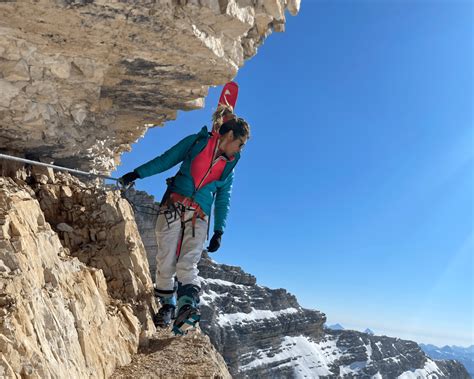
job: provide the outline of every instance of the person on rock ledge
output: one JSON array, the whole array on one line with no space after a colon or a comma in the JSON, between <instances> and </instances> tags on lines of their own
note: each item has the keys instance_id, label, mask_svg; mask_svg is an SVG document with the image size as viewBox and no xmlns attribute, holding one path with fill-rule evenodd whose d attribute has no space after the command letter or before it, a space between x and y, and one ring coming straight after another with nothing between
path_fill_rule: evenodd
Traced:
<instances>
[{"instance_id":1,"label":"person on rock ledge","mask_svg":"<svg viewBox=\"0 0 474 379\"><path fill-rule=\"evenodd\" d=\"M213 129L210 133L204 126L199 133L188 136L164 153L121 177L119 181L126 186L138 179L142 179L165 171L182 162L178 172L173 178L167 179L168 187L160 205L160 213L157 220L156 231L157 244L155 292L161 306L154 318L155 325L164 328L168 327L174 317L173 332L177 335L184 334L188 328L194 327L200 320L199 303L200 281L197 268L208 232L208 224L212 206L215 199L214 220L214 233L207 248L208 252L215 252L220 246L228 214L235 167L240 157L240 153L250 136L250 128L247 122L233 113L232 107L220 105L213 115ZM177 291L177 304L174 296Z\"/></svg>"}]
</instances>

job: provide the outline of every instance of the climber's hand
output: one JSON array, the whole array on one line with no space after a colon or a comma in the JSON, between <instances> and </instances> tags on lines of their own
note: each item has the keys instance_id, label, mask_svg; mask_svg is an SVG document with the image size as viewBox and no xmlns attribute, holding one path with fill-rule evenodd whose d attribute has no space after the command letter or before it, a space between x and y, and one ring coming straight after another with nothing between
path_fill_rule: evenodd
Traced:
<instances>
[{"instance_id":1,"label":"climber's hand","mask_svg":"<svg viewBox=\"0 0 474 379\"><path fill-rule=\"evenodd\" d=\"M217 251L219 249L221 242L221 238L223 234L223 232L221 231L215 231L214 234L211 239L208 248L207 246L207 251L212 253L213 252Z\"/></svg>"},{"instance_id":2,"label":"climber's hand","mask_svg":"<svg viewBox=\"0 0 474 379\"><path fill-rule=\"evenodd\" d=\"M134 171L127 173L118 179L119 183L123 185L125 187L132 183L137 179L139 178L139 175Z\"/></svg>"}]
</instances>

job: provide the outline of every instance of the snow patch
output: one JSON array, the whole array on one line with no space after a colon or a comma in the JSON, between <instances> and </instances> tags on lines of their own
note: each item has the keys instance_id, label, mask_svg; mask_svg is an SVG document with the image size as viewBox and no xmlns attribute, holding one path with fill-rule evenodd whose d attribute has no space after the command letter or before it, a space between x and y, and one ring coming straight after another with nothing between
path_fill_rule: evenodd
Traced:
<instances>
[{"instance_id":1,"label":"snow patch","mask_svg":"<svg viewBox=\"0 0 474 379\"><path fill-rule=\"evenodd\" d=\"M210 303L214 302L215 299L224 295L220 294L217 293L217 292L207 289L203 294L200 299L200 303L204 305L210 306Z\"/></svg>"},{"instance_id":2,"label":"snow patch","mask_svg":"<svg viewBox=\"0 0 474 379\"><path fill-rule=\"evenodd\" d=\"M299 312L299 309L293 308L289 308L282 310L278 311L264 310L259 310L252 308L252 311L249 313L245 313L241 312L229 314L220 314L217 319L218 324L221 326L230 325L240 323L245 323L267 319L275 319L279 316L287 314L291 314Z\"/></svg>"},{"instance_id":3,"label":"snow patch","mask_svg":"<svg viewBox=\"0 0 474 379\"><path fill-rule=\"evenodd\" d=\"M367 364L372 362L372 346L370 340L366 346L365 344L366 352L367 350L367 355L368 359L367 360Z\"/></svg>"},{"instance_id":4,"label":"snow patch","mask_svg":"<svg viewBox=\"0 0 474 379\"><path fill-rule=\"evenodd\" d=\"M359 371L367 366L367 362L365 361L357 361L355 362L354 362L349 365L343 365L339 366L339 376L343 377L343 376L347 375L354 376L352 375L357 375L358 371Z\"/></svg>"},{"instance_id":5,"label":"snow patch","mask_svg":"<svg viewBox=\"0 0 474 379\"><path fill-rule=\"evenodd\" d=\"M414 379L427 378L438 377L432 374L437 374L443 377L443 374L439 368L434 361L428 359L425 363L424 368L411 371L407 371L398 376L397 379Z\"/></svg>"},{"instance_id":6,"label":"snow patch","mask_svg":"<svg viewBox=\"0 0 474 379\"><path fill-rule=\"evenodd\" d=\"M382 342L378 341L375 343L375 344L378 349L380 353L382 353L382 349L383 345Z\"/></svg>"},{"instance_id":7,"label":"snow patch","mask_svg":"<svg viewBox=\"0 0 474 379\"><path fill-rule=\"evenodd\" d=\"M215 284L223 286L228 286L242 288L244 289L249 287L244 285L238 284L220 279L206 278L207 279L202 279L202 282Z\"/></svg>"},{"instance_id":8,"label":"snow patch","mask_svg":"<svg viewBox=\"0 0 474 379\"><path fill-rule=\"evenodd\" d=\"M282 339L279 352L274 355L269 356L260 349L257 353L260 358L240 367L241 373L263 365L267 365L283 361L290 361L278 367L293 367L295 378L312 378L334 374L328 368L342 355L336 345L337 340L325 340L318 343L311 341L309 338L302 336L291 337L287 336Z\"/></svg>"}]
</instances>

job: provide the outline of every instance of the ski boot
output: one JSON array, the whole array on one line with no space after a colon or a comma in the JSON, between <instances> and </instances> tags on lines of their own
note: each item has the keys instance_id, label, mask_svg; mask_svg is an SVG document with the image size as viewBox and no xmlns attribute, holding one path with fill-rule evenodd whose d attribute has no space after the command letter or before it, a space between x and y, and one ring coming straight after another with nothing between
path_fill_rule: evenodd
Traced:
<instances>
[{"instance_id":1,"label":"ski boot","mask_svg":"<svg viewBox=\"0 0 474 379\"><path fill-rule=\"evenodd\" d=\"M164 295L159 291L155 289L155 295L158 302L161 306L158 312L153 317L153 321L156 327L167 328L175 317L176 301L174 293Z\"/></svg>"},{"instance_id":2,"label":"ski boot","mask_svg":"<svg viewBox=\"0 0 474 379\"><path fill-rule=\"evenodd\" d=\"M164 304L154 316L153 321L156 327L163 328L167 328L171 323L174 318L175 312L176 307L174 305L170 304Z\"/></svg>"},{"instance_id":3,"label":"ski boot","mask_svg":"<svg viewBox=\"0 0 474 379\"><path fill-rule=\"evenodd\" d=\"M175 335L179 335L181 336L186 334L192 329L196 327L200 319L200 313L199 309L191 304L185 304L179 308L178 314L174 322L172 330Z\"/></svg>"},{"instance_id":4,"label":"ski boot","mask_svg":"<svg viewBox=\"0 0 474 379\"><path fill-rule=\"evenodd\" d=\"M177 295L178 297L178 312L173 325L173 333L176 335L185 335L190 330L195 328L200 319L199 302L199 295L200 287L192 284L186 284L184 285L178 281Z\"/></svg>"}]
</instances>

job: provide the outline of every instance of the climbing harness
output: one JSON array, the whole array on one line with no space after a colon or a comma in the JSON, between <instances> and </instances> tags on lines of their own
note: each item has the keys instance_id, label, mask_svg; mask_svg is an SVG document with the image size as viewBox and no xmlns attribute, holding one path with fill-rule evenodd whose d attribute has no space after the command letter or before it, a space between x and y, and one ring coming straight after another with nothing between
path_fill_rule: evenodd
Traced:
<instances>
[{"instance_id":1,"label":"climbing harness","mask_svg":"<svg viewBox=\"0 0 474 379\"><path fill-rule=\"evenodd\" d=\"M191 222L192 230L192 237L195 238L195 226L197 218L204 220L206 220L206 216L199 205L189 198L184 196L177 193L171 193L168 202L163 206L174 209L175 213L174 216L174 220L176 220L178 214L179 215L181 224L181 233L180 238L178 242L176 253L176 261L180 257L182 245L185 233L186 225L187 223ZM192 212L192 217L187 220L185 219L186 215L186 211ZM165 213L166 220L169 228L170 223L168 220L168 215Z\"/></svg>"}]
</instances>

